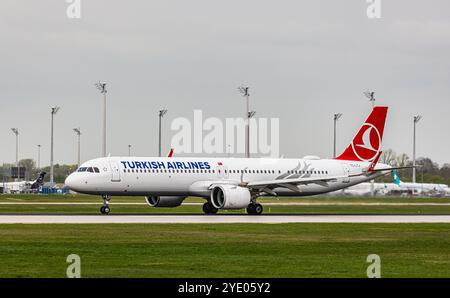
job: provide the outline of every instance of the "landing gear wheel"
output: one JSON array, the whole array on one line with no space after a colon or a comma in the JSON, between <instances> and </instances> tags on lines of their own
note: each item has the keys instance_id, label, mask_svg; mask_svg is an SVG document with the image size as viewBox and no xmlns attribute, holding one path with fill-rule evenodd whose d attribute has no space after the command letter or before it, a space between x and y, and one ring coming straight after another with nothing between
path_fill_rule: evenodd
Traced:
<instances>
[{"instance_id":1,"label":"landing gear wheel","mask_svg":"<svg viewBox=\"0 0 450 298\"><path fill-rule=\"evenodd\" d=\"M109 214L110 212L110 208L107 206L102 206L100 209L101 214Z\"/></svg>"},{"instance_id":2,"label":"landing gear wheel","mask_svg":"<svg viewBox=\"0 0 450 298\"><path fill-rule=\"evenodd\" d=\"M103 200L103 205L100 209L101 214L109 214L110 212L109 201L110 203L111 198L112 197L108 195L104 195L102 196Z\"/></svg>"},{"instance_id":3,"label":"landing gear wheel","mask_svg":"<svg viewBox=\"0 0 450 298\"><path fill-rule=\"evenodd\" d=\"M257 204L252 204L248 205L247 209L246 209L248 214L251 215L258 215L262 214L263 210L263 206L261 204L255 203Z\"/></svg>"},{"instance_id":4,"label":"landing gear wheel","mask_svg":"<svg viewBox=\"0 0 450 298\"><path fill-rule=\"evenodd\" d=\"M255 214L258 215L262 214L263 210L263 206L262 205L257 203L257 204L254 205Z\"/></svg>"},{"instance_id":5,"label":"landing gear wheel","mask_svg":"<svg viewBox=\"0 0 450 298\"><path fill-rule=\"evenodd\" d=\"M213 206L210 202L207 202L203 204L203 212L206 214L216 214L218 211L218 209Z\"/></svg>"}]
</instances>

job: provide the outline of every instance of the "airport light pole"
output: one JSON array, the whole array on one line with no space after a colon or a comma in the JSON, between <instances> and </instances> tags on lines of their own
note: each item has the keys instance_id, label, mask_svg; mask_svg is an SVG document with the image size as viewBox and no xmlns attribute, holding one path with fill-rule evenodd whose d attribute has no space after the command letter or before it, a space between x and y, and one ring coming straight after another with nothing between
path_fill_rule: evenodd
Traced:
<instances>
[{"instance_id":1,"label":"airport light pole","mask_svg":"<svg viewBox=\"0 0 450 298\"><path fill-rule=\"evenodd\" d=\"M413 173L412 182L415 183L416 183L416 143L416 124L421 120L422 116L421 115L417 115L413 117ZM414 191L413 192L414 194Z\"/></svg>"},{"instance_id":2,"label":"airport light pole","mask_svg":"<svg viewBox=\"0 0 450 298\"><path fill-rule=\"evenodd\" d=\"M16 140L16 147L15 160L15 164L17 168L19 166L18 155L18 140L19 132L18 128L11 128L11 131L15 134Z\"/></svg>"},{"instance_id":3,"label":"airport light pole","mask_svg":"<svg viewBox=\"0 0 450 298\"><path fill-rule=\"evenodd\" d=\"M375 91L368 91L368 90L362 93L369 99L369 100L372 104L372 109L375 105L375 100L376 100L374 96Z\"/></svg>"},{"instance_id":4,"label":"airport light pole","mask_svg":"<svg viewBox=\"0 0 450 298\"><path fill-rule=\"evenodd\" d=\"M77 169L80 165L80 144L81 136L81 132L80 128L75 128L72 130L76 133L77 137Z\"/></svg>"},{"instance_id":5,"label":"airport light pole","mask_svg":"<svg viewBox=\"0 0 450 298\"><path fill-rule=\"evenodd\" d=\"M96 88L101 91L100 92L102 95L103 93L103 128L102 155L104 157L106 157L106 111L106 94L107 92L106 87L107 83L105 82L100 82L99 80L99 82L95 84Z\"/></svg>"},{"instance_id":6,"label":"airport light pole","mask_svg":"<svg viewBox=\"0 0 450 298\"><path fill-rule=\"evenodd\" d=\"M128 147L128 155L130 158L131 154L131 149L132 145L129 144Z\"/></svg>"},{"instance_id":7,"label":"airport light pole","mask_svg":"<svg viewBox=\"0 0 450 298\"><path fill-rule=\"evenodd\" d=\"M249 87L247 86L241 86L237 88L239 89L238 90L242 95L242 96L246 98L246 116L247 120L246 123L245 142L246 140L245 147L245 154L246 158L250 158L250 118L254 115L255 111L251 112L250 109L249 96L250 98Z\"/></svg>"},{"instance_id":8,"label":"airport light pole","mask_svg":"<svg viewBox=\"0 0 450 298\"><path fill-rule=\"evenodd\" d=\"M250 158L250 121L252 117L253 119L254 115L255 117L256 111L249 111L248 114L248 118L247 133L248 137L247 142L248 146L247 144L248 150L248 158Z\"/></svg>"},{"instance_id":9,"label":"airport light pole","mask_svg":"<svg viewBox=\"0 0 450 298\"><path fill-rule=\"evenodd\" d=\"M336 158L336 135L337 121L341 118L343 114L341 113L335 113L334 116L334 133L333 150L333 157Z\"/></svg>"},{"instance_id":10,"label":"airport light pole","mask_svg":"<svg viewBox=\"0 0 450 298\"><path fill-rule=\"evenodd\" d=\"M59 107L57 106L51 108L51 137L50 162L50 183L52 187L54 183L54 168L53 164L54 154L54 117L59 110Z\"/></svg>"},{"instance_id":11,"label":"airport light pole","mask_svg":"<svg viewBox=\"0 0 450 298\"><path fill-rule=\"evenodd\" d=\"M159 111L159 143L158 152L158 156L161 157L161 152L162 134L162 117L169 111L166 109L162 109L160 110Z\"/></svg>"},{"instance_id":12,"label":"airport light pole","mask_svg":"<svg viewBox=\"0 0 450 298\"><path fill-rule=\"evenodd\" d=\"M37 145L38 151L37 165L37 169L40 169L40 155L41 145L39 144Z\"/></svg>"}]
</instances>

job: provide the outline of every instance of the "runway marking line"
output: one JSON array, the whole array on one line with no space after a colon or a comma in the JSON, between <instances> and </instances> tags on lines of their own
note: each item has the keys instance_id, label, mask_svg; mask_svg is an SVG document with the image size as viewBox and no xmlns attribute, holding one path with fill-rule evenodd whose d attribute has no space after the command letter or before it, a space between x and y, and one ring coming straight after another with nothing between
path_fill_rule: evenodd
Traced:
<instances>
[{"instance_id":1,"label":"runway marking line","mask_svg":"<svg viewBox=\"0 0 450 298\"><path fill-rule=\"evenodd\" d=\"M199 223L206 224L255 223L270 224L293 223L450 223L450 215L292 215L288 216L278 215L262 215L258 216L246 215L0 215L0 224L115 224L147 223L160 224L176 224Z\"/></svg>"}]
</instances>

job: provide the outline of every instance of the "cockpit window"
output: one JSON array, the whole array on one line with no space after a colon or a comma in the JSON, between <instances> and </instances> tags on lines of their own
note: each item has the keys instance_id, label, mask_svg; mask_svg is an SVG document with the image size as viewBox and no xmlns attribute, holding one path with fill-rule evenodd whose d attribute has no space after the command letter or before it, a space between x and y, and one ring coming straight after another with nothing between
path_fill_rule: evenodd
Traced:
<instances>
[{"instance_id":1,"label":"cockpit window","mask_svg":"<svg viewBox=\"0 0 450 298\"><path fill-rule=\"evenodd\" d=\"M98 167L81 167L76 171L79 172L85 172L96 173L100 173L100 171Z\"/></svg>"}]
</instances>

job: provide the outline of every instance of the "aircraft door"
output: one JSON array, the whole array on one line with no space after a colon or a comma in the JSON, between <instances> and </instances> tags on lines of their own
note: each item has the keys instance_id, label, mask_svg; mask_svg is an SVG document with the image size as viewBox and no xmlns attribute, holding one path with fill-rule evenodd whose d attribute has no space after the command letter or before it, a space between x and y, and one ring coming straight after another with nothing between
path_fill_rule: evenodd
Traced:
<instances>
[{"instance_id":1,"label":"aircraft door","mask_svg":"<svg viewBox=\"0 0 450 298\"><path fill-rule=\"evenodd\" d=\"M350 170L349 166L345 163L342 164L342 165L344 173L344 176L347 176L347 177L343 179L343 183L348 183L350 182L350 178L348 176L350 174Z\"/></svg>"},{"instance_id":2,"label":"aircraft door","mask_svg":"<svg viewBox=\"0 0 450 298\"><path fill-rule=\"evenodd\" d=\"M114 160L109 159L110 168L112 173L111 177L111 181L114 182L120 182L121 180L120 174L120 170L118 162Z\"/></svg>"}]
</instances>

